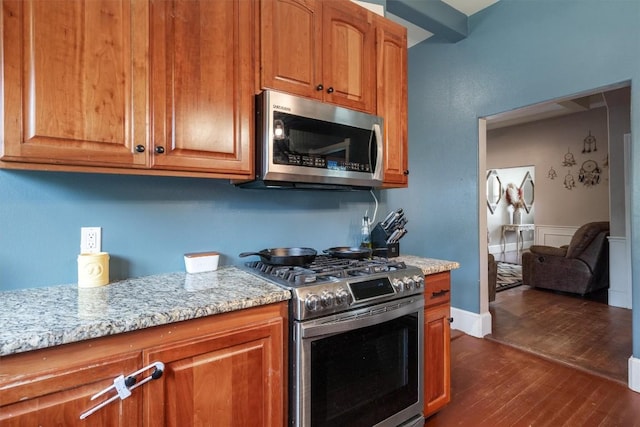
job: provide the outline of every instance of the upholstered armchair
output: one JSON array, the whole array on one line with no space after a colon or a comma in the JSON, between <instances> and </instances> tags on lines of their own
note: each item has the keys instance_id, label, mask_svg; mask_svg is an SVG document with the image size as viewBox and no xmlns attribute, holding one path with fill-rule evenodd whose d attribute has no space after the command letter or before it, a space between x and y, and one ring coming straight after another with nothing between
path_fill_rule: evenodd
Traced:
<instances>
[{"instance_id":1,"label":"upholstered armchair","mask_svg":"<svg viewBox=\"0 0 640 427\"><path fill-rule=\"evenodd\" d=\"M530 247L530 252L523 253L522 258L523 285L573 293L583 295L596 290L609 287L609 249L608 244L609 222L593 222L584 225L578 229L572 238L570 244L559 248L546 246L534 245Z\"/></svg>"}]
</instances>

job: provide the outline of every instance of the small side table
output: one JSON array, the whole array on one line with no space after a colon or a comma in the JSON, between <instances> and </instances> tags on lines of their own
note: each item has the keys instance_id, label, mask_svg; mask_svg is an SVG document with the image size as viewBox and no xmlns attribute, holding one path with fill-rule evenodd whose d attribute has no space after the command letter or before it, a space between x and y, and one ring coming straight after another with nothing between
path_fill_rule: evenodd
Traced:
<instances>
[{"instance_id":1,"label":"small side table","mask_svg":"<svg viewBox=\"0 0 640 427\"><path fill-rule=\"evenodd\" d=\"M506 249L506 232L516 232L516 244L517 256L519 260L519 258L523 249L524 239L523 241L522 233L525 231L531 231L535 230L535 224L506 224L502 226L502 236L501 240L502 246L502 254L504 254Z\"/></svg>"}]
</instances>

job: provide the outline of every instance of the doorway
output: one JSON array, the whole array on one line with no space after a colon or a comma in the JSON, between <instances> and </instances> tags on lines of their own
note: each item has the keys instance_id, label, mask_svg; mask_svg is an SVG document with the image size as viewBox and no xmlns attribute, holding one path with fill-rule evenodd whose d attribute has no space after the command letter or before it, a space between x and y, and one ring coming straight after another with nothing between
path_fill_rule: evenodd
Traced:
<instances>
[{"instance_id":1,"label":"doorway","mask_svg":"<svg viewBox=\"0 0 640 427\"><path fill-rule=\"evenodd\" d=\"M630 261L619 265L619 260L630 260L628 215L629 207L625 181L625 171L629 157L625 153L625 134L630 133L630 83L624 83L603 88L569 98L557 100L479 119L479 168L483 191L486 178L486 171L497 167L492 154L492 143L496 134L502 137L515 127L529 127L528 143L505 148L500 154L521 150L520 157L529 160L536 156L536 139L546 141L549 154L553 148L544 132L535 133L535 124L567 121L577 115L597 114L596 109L605 119L595 143L590 137L594 137L593 129L583 128L581 139L582 146L570 146L566 131L562 131L556 141L560 155L550 155L548 161L536 165L536 225L558 226L544 218L556 218L560 227L584 223L580 216L587 218L594 215L593 204L579 200L577 189L581 189L584 197L594 196L577 185L585 185L579 178L579 167L587 160L595 160L601 168L607 169L587 190L595 190L606 193L606 202L597 205L607 211L598 211L598 220L605 217L611 222L611 260L615 257L618 268L630 273L612 277L609 292L609 304L616 307L631 308ZM483 198L479 212L481 263L484 254L488 252L489 244L485 235L488 229L486 202ZM489 313L487 275L481 272L481 313ZM565 209L554 217L551 209L568 197L574 205L580 206L577 216L575 210ZM564 165L565 157L574 159L578 170ZM556 184L555 195L546 199L542 194L550 195L548 189ZM534 244L545 244L537 229ZM567 243L573 233L567 233ZM559 241L551 246L561 246ZM602 146L596 146L602 140Z\"/></svg>"}]
</instances>

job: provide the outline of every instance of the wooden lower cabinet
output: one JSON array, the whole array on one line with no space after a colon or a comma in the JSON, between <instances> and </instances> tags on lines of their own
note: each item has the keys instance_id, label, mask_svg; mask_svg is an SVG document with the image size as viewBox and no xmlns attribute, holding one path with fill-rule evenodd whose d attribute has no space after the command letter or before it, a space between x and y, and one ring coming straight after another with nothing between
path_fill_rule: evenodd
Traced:
<instances>
[{"instance_id":1,"label":"wooden lower cabinet","mask_svg":"<svg viewBox=\"0 0 640 427\"><path fill-rule=\"evenodd\" d=\"M231 425L281 426L283 421L282 375L272 375L284 372L280 355L282 351L282 323L271 323L242 329L230 333L216 334L193 341L162 346L145 351L145 364L158 360L164 362L168 374L150 384L145 391L145 426L182 426Z\"/></svg>"},{"instance_id":2,"label":"wooden lower cabinet","mask_svg":"<svg viewBox=\"0 0 640 427\"><path fill-rule=\"evenodd\" d=\"M65 367L59 364L65 360L55 356L49 363L47 352L35 352L0 360L0 375L4 375L6 370L22 366L22 374L15 372L8 383L6 378L0 379L0 425L4 427L43 426L137 426L141 425L141 396L138 392L126 399L114 402L81 421L78 416L102 400L90 401L91 396L113 384L113 379L119 375L131 373L140 368L140 352L127 353L113 357L97 357L88 364L84 361L80 364L74 363L73 352L66 348L61 351L67 354Z\"/></svg>"},{"instance_id":3,"label":"wooden lower cabinet","mask_svg":"<svg viewBox=\"0 0 640 427\"><path fill-rule=\"evenodd\" d=\"M425 363L424 386L424 413L425 417L432 415L446 405L450 400L450 272L425 276L425 313L424 336L424 359Z\"/></svg>"},{"instance_id":4,"label":"wooden lower cabinet","mask_svg":"<svg viewBox=\"0 0 640 427\"><path fill-rule=\"evenodd\" d=\"M285 426L286 346L287 302L281 302L122 334L13 355L0 358L0 426L173 426L244 425ZM133 390L131 396L123 400L118 399L82 420L79 415L111 396L112 392L91 402L90 397L113 384L114 378L132 373L155 361L164 362L165 370L160 378L148 382Z\"/></svg>"}]
</instances>

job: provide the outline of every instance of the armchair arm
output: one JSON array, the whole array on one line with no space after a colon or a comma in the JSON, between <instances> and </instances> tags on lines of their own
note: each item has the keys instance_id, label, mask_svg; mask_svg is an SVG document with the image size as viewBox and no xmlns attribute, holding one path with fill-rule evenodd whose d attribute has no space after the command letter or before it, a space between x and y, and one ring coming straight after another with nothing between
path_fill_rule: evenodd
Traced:
<instances>
[{"instance_id":1,"label":"armchair arm","mask_svg":"<svg viewBox=\"0 0 640 427\"><path fill-rule=\"evenodd\" d=\"M557 247L546 246L538 245L532 245L529 250L532 253L536 255L543 255L552 256L565 257L567 253L567 247L565 246L557 248Z\"/></svg>"}]
</instances>

